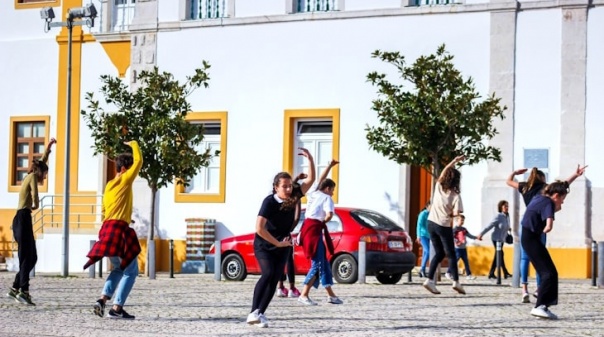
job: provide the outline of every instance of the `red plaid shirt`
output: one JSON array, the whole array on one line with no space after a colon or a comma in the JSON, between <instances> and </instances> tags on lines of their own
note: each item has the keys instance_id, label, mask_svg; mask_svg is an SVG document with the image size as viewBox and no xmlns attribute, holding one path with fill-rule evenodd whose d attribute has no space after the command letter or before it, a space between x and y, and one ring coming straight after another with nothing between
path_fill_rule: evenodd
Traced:
<instances>
[{"instance_id":1,"label":"red plaid shirt","mask_svg":"<svg viewBox=\"0 0 604 337\"><path fill-rule=\"evenodd\" d=\"M105 220L99 232L99 240L95 243L87 256L90 260L82 267L86 269L91 265L95 263L104 257L118 256L122 259L120 268L125 269L138 255L141 251L140 244L135 231L131 228L127 222L119 220Z\"/></svg>"}]
</instances>

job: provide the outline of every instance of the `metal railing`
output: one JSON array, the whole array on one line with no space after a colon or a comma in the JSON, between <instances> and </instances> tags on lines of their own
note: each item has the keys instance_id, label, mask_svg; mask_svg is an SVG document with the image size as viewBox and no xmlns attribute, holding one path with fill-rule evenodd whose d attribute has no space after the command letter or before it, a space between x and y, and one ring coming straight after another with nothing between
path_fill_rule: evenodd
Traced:
<instances>
[{"instance_id":1,"label":"metal railing","mask_svg":"<svg viewBox=\"0 0 604 337\"><path fill-rule=\"evenodd\" d=\"M217 19L227 17L227 0L192 0L191 3L190 14L190 18L194 20L203 19Z\"/></svg>"},{"instance_id":2,"label":"metal railing","mask_svg":"<svg viewBox=\"0 0 604 337\"><path fill-rule=\"evenodd\" d=\"M313 12L330 11L338 11L338 0L297 0L297 6L296 11L299 13Z\"/></svg>"},{"instance_id":3,"label":"metal railing","mask_svg":"<svg viewBox=\"0 0 604 337\"><path fill-rule=\"evenodd\" d=\"M79 229L85 226L92 226L101 224L102 195L84 195L70 194L70 208L79 210L76 212L70 211L69 218L70 228L75 228ZM32 224L34 235L37 233L43 233L45 227L58 228L63 226L63 195L45 195L40 200L40 207L32 213ZM87 199L94 198L94 203L78 203L77 200ZM13 238L11 245L12 251L16 250L16 243ZM60 199L60 204L57 203L57 199ZM94 217L94 220L89 220Z\"/></svg>"}]
</instances>

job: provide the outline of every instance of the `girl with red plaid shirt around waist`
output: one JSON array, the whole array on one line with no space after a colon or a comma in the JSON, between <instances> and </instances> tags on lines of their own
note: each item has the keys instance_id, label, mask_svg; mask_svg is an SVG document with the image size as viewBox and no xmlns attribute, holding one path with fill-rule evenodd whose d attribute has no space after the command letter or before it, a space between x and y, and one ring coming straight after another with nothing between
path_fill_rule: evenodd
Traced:
<instances>
[{"instance_id":1,"label":"girl with red plaid shirt around waist","mask_svg":"<svg viewBox=\"0 0 604 337\"><path fill-rule=\"evenodd\" d=\"M89 260L85 265L84 269L106 256L110 259L113 269L107 278L101 296L93 306L93 312L100 317L104 317L106 301L116 295L112 307L107 314L107 318L135 319L135 316L128 314L123 307L139 273L137 257L141 250L139 242L134 230L130 228L133 198L132 185L140 170L143 162L140 149L136 141L124 142L132 148L132 154L127 153L119 155L116 160L117 176L107 183L103 197L102 210L104 221L99 234L99 239L88 254Z\"/></svg>"}]
</instances>

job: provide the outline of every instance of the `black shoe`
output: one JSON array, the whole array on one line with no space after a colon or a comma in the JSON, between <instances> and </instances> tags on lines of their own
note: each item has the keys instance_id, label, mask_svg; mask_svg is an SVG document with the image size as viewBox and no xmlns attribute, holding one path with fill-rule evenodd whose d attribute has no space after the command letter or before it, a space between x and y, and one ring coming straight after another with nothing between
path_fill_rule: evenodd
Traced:
<instances>
[{"instance_id":1,"label":"black shoe","mask_svg":"<svg viewBox=\"0 0 604 337\"><path fill-rule=\"evenodd\" d=\"M98 299L93 306L93 313L98 316L102 318L104 315L105 311L105 307L106 305L104 301L100 299Z\"/></svg>"},{"instance_id":2,"label":"black shoe","mask_svg":"<svg viewBox=\"0 0 604 337\"><path fill-rule=\"evenodd\" d=\"M422 278L426 277L426 275L424 271L419 271L418 275L421 279Z\"/></svg>"},{"instance_id":3,"label":"black shoe","mask_svg":"<svg viewBox=\"0 0 604 337\"><path fill-rule=\"evenodd\" d=\"M496 276L492 275L490 275L489 274L488 279L496 279Z\"/></svg>"},{"instance_id":4,"label":"black shoe","mask_svg":"<svg viewBox=\"0 0 604 337\"><path fill-rule=\"evenodd\" d=\"M135 319L135 316L129 314L122 308L119 312L114 310L113 308L111 309L110 309L107 315L108 318L123 319Z\"/></svg>"},{"instance_id":5,"label":"black shoe","mask_svg":"<svg viewBox=\"0 0 604 337\"><path fill-rule=\"evenodd\" d=\"M504 277L505 279L510 278L512 278L512 274L507 273L507 274L504 275Z\"/></svg>"}]
</instances>

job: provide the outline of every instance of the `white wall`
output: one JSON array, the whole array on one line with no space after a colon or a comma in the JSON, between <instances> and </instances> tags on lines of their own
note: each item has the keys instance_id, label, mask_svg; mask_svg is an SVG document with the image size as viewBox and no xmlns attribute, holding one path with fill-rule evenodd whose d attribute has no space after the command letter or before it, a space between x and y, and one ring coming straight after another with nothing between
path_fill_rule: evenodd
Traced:
<instances>
[{"instance_id":1,"label":"white wall","mask_svg":"<svg viewBox=\"0 0 604 337\"><path fill-rule=\"evenodd\" d=\"M604 8L601 7L590 10L588 20L588 40L587 44L588 48L587 69L588 75L587 82L586 145L586 164L590 165L587 175L591 183L594 188L604 188L604 171L593 164L601 162L602 158L602 144L604 144L604 132L602 132L602 126L604 126L604 87L604 66L602 66L602 60L604 60Z\"/></svg>"},{"instance_id":2,"label":"white wall","mask_svg":"<svg viewBox=\"0 0 604 337\"><path fill-rule=\"evenodd\" d=\"M402 8L402 0L375 0L371 1L359 0L339 0L344 3L344 11L365 10L377 9L388 8Z\"/></svg>"},{"instance_id":3,"label":"white wall","mask_svg":"<svg viewBox=\"0 0 604 337\"><path fill-rule=\"evenodd\" d=\"M516 60L516 93L515 130L514 167L519 168L524 166L523 149L528 148L544 148L549 149L549 180L554 179L559 176L559 142L560 104L561 40L560 9L521 12L518 17ZM564 176L571 172L563 172Z\"/></svg>"},{"instance_id":4,"label":"white wall","mask_svg":"<svg viewBox=\"0 0 604 337\"><path fill-rule=\"evenodd\" d=\"M235 17L249 17L271 15L282 15L287 13L286 6L287 0L264 0L260 1L250 0L228 0L226 1L234 1L235 5Z\"/></svg>"},{"instance_id":5,"label":"white wall","mask_svg":"<svg viewBox=\"0 0 604 337\"><path fill-rule=\"evenodd\" d=\"M485 13L444 16L411 16L375 19L322 21L242 26L209 27L158 34L158 57L160 69L172 72L179 78L191 73L204 58L212 64L210 88L189 96L194 111L227 110L229 114L226 204L174 204L173 187L161 191L160 226L173 236L185 236L184 219L188 217L209 217L221 222L234 233L252 232L261 200L270 192L272 178L282 167L283 110L288 109L311 108L341 108L339 205L354 206L377 210L396 220L398 215L390 209L384 194L399 196L399 173L397 164L370 150L365 138L365 124L375 125L376 115L371 109L371 100L376 98L376 89L366 82L366 75L373 70L387 71L394 74L394 70L369 56L376 49L403 51L410 61L422 54L433 53L439 44L446 42L448 48L456 57L455 62L464 73L475 78L479 91L486 93L488 86L488 29L476 29L476 25L488 27L489 16ZM411 26L424 27L421 34L399 34ZM471 186L480 186L481 179L467 183ZM183 44L182 41L199 41L195 44ZM443 26L457 28L453 30L442 30Z\"/></svg>"}]
</instances>

